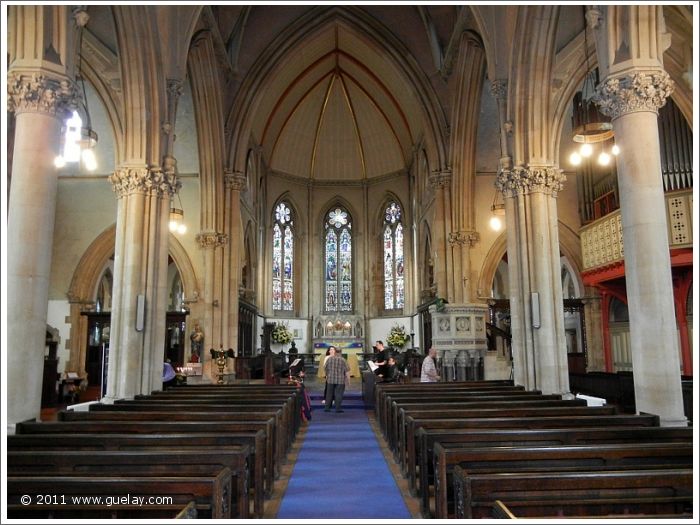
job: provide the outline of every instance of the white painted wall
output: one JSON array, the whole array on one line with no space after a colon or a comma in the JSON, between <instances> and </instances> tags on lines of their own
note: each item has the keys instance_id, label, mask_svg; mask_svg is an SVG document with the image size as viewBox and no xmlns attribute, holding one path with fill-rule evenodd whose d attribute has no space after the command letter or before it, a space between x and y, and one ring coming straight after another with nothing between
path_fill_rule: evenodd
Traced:
<instances>
[{"instance_id":1,"label":"white painted wall","mask_svg":"<svg viewBox=\"0 0 700 525\"><path fill-rule=\"evenodd\" d=\"M294 341L299 354L311 352L311 340L309 336L309 323L307 319L279 318L268 318L268 322L285 324L295 335ZM287 354L292 343L284 345L272 343L270 348L277 354L283 350Z\"/></svg>"},{"instance_id":2,"label":"white painted wall","mask_svg":"<svg viewBox=\"0 0 700 525\"><path fill-rule=\"evenodd\" d=\"M377 340L380 340L384 342L385 348L390 346L387 339L391 329L394 325L404 326L406 333L411 334L411 317L397 317L395 318L383 318L371 319L369 322L369 330L368 351L371 351L372 347ZM413 338L416 342L420 340Z\"/></svg>"}]
</instances>

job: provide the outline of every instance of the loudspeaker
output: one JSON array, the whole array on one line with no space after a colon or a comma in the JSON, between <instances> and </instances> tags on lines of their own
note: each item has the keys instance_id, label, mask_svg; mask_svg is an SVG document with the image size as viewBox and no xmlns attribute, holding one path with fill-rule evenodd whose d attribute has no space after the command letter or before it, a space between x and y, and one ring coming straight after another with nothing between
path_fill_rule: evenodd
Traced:
<instances>
[{"instance_id":1,"label":"loudspeaker","mask_svg":"<svg viewBox=\"0 0 700 525\"><path fill-rule=\"evenodd\" d=\"M540 316L540 312L539 293L535 292L531 292L531 301L532 323L532 328L540 328L541 324Z\"/></svg>"}]
</instances>

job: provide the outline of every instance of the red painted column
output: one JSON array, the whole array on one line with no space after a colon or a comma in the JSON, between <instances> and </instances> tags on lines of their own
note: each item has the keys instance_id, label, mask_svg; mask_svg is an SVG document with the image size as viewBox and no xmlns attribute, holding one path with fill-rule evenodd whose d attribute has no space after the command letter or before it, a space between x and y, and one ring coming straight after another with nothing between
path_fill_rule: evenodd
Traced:
<instances>
[{"instance_id":1,"label":"red painted column","mask_svg":"<svg viewBox=\"0 0 700 525\"><path fill-rule=\"evenodd\" d=\"M686 297L690 286L692 282L691 278L691 273L687 272L682 279L674 283L674 298L676 318L679 331L679 341L681 353L683 375L692 376L692 349L688 334Z\"/></svg>"}]
</instances>

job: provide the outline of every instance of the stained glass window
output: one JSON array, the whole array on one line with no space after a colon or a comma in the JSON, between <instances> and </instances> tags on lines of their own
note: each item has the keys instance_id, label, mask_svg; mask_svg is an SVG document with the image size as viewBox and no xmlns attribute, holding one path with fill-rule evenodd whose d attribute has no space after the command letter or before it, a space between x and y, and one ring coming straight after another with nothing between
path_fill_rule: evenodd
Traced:
<instances>
[{"instance_id":1,"label":"stained glass window","mask_svg":"<svg viewBox=\"0 0 700 525\"><path fill-rule=\"evenodd\" d=\"M383 230L384 293L385 309L398 309L404 307L404 274L403 227L401 221L401 207L395 202L390 202L385 211Z\"/></svg>"},{"instance_id":2,"label":"stained glass window","mask_svg":"<svg viewBox=\"0 0 700 525\"><path fill-rule=\"evenodd\" d=\"M294 270L294 254L293 221L291 211L288 205L282 201L276 208L273 229L272 262L272 277L273 309L292 311L294 302L294 289L293 284Z\"/></svg>"},{"instance_id":3,"label":"stained glass window","mask_svg":"<svg viewBox=\"0 0 700 525\"><path fill-rule=\"evenodd\" d=\"M326 216L325 229L325 251L324 255L325 277L325 311L353 311L352 264L352 226L350 217L347 211L338 207L331 210Z\"/></svg>"}]
</instances>

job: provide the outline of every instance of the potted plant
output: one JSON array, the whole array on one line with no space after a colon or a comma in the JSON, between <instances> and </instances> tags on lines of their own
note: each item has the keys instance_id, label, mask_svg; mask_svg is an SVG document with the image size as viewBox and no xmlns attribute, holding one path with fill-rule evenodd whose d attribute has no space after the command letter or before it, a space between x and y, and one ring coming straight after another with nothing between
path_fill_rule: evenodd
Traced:
<instances>
[{"instance_id":1,"label":"potted plant","mask_svg":"<svg viewBox=\"0 0 700 525\"><path fill-rule=\"evenodd\" d=\"M410 340L410 336L406 332L404 326L394 325L391 329L387 338L387 342L393 347L398 348L402 348Z\"/></svg>"},{"instance_id":2,"label":"potted plant","mask_svg":"<svg viewBox=\"0 0 700 525\"><path fill-rule=\"evenodd\" d=\"M279 323L281 324L276 324L271 334L271 338L273 342L284 345L288 344L293 341L293 336L292 332L288 329L286 325Z\"/></svg>"}]
</instances>

